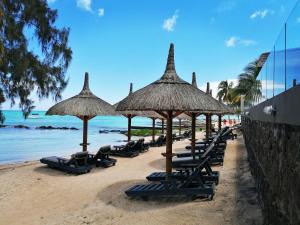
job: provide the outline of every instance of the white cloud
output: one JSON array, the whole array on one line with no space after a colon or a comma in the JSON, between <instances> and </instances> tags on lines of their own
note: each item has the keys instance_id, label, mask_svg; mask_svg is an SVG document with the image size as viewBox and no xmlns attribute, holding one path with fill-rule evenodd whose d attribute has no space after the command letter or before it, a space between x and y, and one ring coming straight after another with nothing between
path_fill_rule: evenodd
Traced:
<instances>
[{"instance_id":1,"label":"white cloud","mask_svg":"<svg viewBox=\"0 0 300 225\"><path fill-rule=\"evenodd\" d=\"M174 31L174 30L178 16L178 10L176 10L172 17L168 18L169 19L164 20L163 24L162 28L163 26L163 29L170 32L170 31Z\"/></svg>"},{"instance_id":2,"label":"white cloud","mask_svg":"<svg viewBox=\"0 0 300 225\"><path fill-rule=\"evenodd\" d=\"M104 11L105 13L104 8L99 8L98 11L98 16L100 17L104 16Z\"/></svg>"},{"instance_id":3,"label":"white cloud","mask_svg":"<svg viewBox=\"0 0 300 225\"><path fill-rule=\"evenodd\" d=\"M228 39L224 41L226 42L225 43L226 47L236 47L237 45L246 46L246 47L256 45L257 43L256 41L249 39L242 39L238 37L233 36Z\"/></svg>"},{"instance_id":4,"label":"white cloud","mask_svg":"<svg viewBox=\"0 0 300 225\"><path fill-rule=\"evenodd\" d=\"M235 47L237 43L237 37L232 36L232 37L229 38L229 39L225 41L226 46L229 47Z\"/></svg>"},{"instance_id":5,"label":"white cloud","mask_svg":"<svg viewBox=\"0 0 300 225\"><path fill-rule=\"evenodd\" d=\"M264 19L267 15L274 14L274 11L273 10L265 9L263 10L258 10L253 13L250 15L250 19L254 19L259 18Z\"/></svg>"},{"instance_id":6,"label":"white cloud","mask_svg":"<svg viewBox=\"0 0 300 225\"><path fill-rule=\"evenodd\" d=\"M92 1L90 0L77 0L77 5L78 7L88 11L92 11L91 6Z\"/></svg>"}]
</instances>

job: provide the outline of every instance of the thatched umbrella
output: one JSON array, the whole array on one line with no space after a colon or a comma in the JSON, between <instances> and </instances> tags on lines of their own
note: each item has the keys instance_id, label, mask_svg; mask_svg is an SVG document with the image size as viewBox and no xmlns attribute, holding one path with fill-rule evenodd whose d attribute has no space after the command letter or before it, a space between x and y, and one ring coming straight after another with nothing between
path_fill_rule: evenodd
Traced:
<instances>
[{"instance_id":1,"label":"thatched umbrella","mask_svg":"<svg viewBox=\"0 0 300 225\"><path fill-rule=\"evenodd\" d=\"M75 116L82 120L83 120L83 141L82 145L83 151L87 151L88 121L96 116L101 115L116 115L115 111L112 105L99 98L92 93L89 88L89 84L88 73L85 73L85 77L84 84L82 91L77 95L68 99L62 101L56 104L49 109L46 113L46 115L70 115Z\"/></svg>"},{"instance_id":2,"label":"thatched umbrella","mask_svg":"<svg viewBox=\"0 0 300 225\"><path fill-rule=\"evenodd\" d=\"M128 119L128 124L127 131L128 143L131 139L132 118L133 118L137 116L142 117L146 117L151 119L152 121L152 139L154 142L155 136L155 120L158 119L162 119L163 121L163 117L159 114L153 111L133 111L128 110L124 111L120 111L121 114ZM132 94L133 90L133 85L134 84L130 83L129 93L128 96L129 96ZM116 109L119 103L119 102L113 105Z\"/></svg>"},{"instance_id":3,"label":"thatched umbrella","mask_svg":"<svg viewBox=\"0 0 300 225\"><path fill-rule=\"evenodd\" d=\"M172 119L185 111L194 111L198 112L205 111L214 111L218 109L211 103L210 97L200 90L180 78L176 73L174 61L174 46L172 43L169 50L168 60L165 71L162 77L158 80L135 92L120 102L117 108L117 111L131 110L138 111L155 111L167 119L167 134L166 153L162 155L166 156L166 166L167 178L169 178L172 172Z\"/></svg>"},{"instance_id":4,"label":"thatched umbrella","mask_svg":"<svg viewBox=\"0 0 300 225\"><path fill-rule=\"evenodd\" d=\"M206 115L206 136L208 137L211 135L212 125L211 126L212 120L212 115L217 115L218 117L218 127L219 131L221 129L221 125L220 120L221 122L222 115L229 114L233 114L235 113L234 109L229 106L222 103L219 98L219 101L213 98L217 105L218 103L219 107L220 110L214 113L208 112ZM210 84L211 83L207 82L206 94L212 96L212 91L210 88Z\"/></svg>"}]
</instances>

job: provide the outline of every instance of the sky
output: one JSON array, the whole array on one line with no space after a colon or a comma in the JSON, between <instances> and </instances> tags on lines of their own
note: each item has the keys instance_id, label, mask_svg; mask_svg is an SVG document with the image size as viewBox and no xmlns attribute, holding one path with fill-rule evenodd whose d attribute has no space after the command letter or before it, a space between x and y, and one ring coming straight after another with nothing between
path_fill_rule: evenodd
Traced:
<instances>
[{"instance_id":1,"label":"sky","mask_svg":"<svg viewBox=\"0 0 300 225\"><path fill-rule=\"evenodd\" d=\"M271 49L285 21L297 0L185 0L60 0L47 0L50 7L58 10L57 27L70 27L69 44L73 52L73 58L66 75L69 80L68 86L63 93L63 99L68 98L79 93L82 87L85 72L89 73L91 90L99 97L113 105L127 96L129 89L129 83L132 82L134 90L139 89L161 77L165 68L169 45L174 42L175 48L175 62L178 76L191 83L192 73L196 71L198 86L205 91L206 83L210 81L214 97L217 92L218 83L223 80L236 81L237 77L248 63L257 58L262 53ZM33 93L36 109L41 110L46 110L55 103L51 98L39 100ZM10 102L3 103L3 109L10 109ZM17 109L16 105L13 109Z\"/></svg>"}]
</instances>

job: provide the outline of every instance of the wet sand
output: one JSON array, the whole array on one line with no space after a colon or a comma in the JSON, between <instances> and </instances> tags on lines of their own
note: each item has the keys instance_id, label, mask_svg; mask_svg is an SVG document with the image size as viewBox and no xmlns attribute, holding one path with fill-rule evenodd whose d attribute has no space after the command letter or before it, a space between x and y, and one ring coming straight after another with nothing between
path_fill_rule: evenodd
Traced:
<instances>
[{"instance_id":1,"label":"wet sand","mask_svg":"<svg viewBox=\"0 0 300 225\"><path fill-rule=\"evenodd\" d=\"M26 224L30 225L43 224L60 225L64 224L137 225L145 224L150 225L168 224L177 225L222 225L237 224L254 225L262 224L261 210L259 206L253 180L249 170L246 151L242 137L241 136L236 140L228 140L224 163L223 167L213 167L213 170L220 170L220 183L216 188L216 193L212 201L202 200L189 201L182 199L178 200L158 200L146 201L129 199L124 193L125 190L136 183L146 182L144 178L152 172L164 170L165 163L161 153L165 151L165 147L153 148L135 158L118 158L117 166L109 168L94 168L91 173L78 176L71 175L51 169L38 162L30 162L22 164L0 166L0 224ZM190 141L186 140L174 143L174 152L182 150ZM203 134L197 133L198 138Z\"/></svg>"}]
</instances>

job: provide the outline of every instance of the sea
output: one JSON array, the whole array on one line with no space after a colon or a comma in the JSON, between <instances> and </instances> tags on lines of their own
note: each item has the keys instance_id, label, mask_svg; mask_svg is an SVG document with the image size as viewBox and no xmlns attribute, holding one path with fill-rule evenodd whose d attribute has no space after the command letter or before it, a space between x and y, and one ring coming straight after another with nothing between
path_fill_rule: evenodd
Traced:
<instances>
[{"instance_id":1,"label":"sea","mask_svg":"<svg viewBox=\"0 0 300 225\"><path fill-rule=\"evenodd\" d=\"M45 115L45 111L33 111L28 119L24 119L22 112L14 110L4 110L3 112L6 119L3 125L9 125L6 127L0 128L0 164L14 163L35 160L48 156L68 156L74 153L82 150L82 147L78 144L82 143L82 128L83 124L81 120L73 116L49 116ZM89 142L88 151L95 152L103 145L119 145L128 138L124 135L119 133L99 133L99 130L127 130L127 119L122 116L97 116L89 121L88 128L88 144ZM132 119L132 126L151 126L152 120L140 117L136 117ZM65 127L74 127L80 130L45 130L35 129L40 126ZM29 129L19 128L12 128L17 125L23 125L29 127Z\"/></svg>"},{"instance_id":2,"label":"sea","mask_svg":"<svg viewBox=\"0 0 300 225\"><path fill-rule=\"evenodd\" d=\"M21 162L35 160L48 156L69 156L74 153L83 150L79 143L82 143L82 129L83 123L79 118L72 116L51 116L45 115L45 111L33 111L27 119L24 119L22 112L17 110L2 110L6 119L4 123L5 127L0 128L0 164L16 163ZM88 144L89 142L88 151L92 153L97 152L100 147L106 145L121 145L126 141L127 136L117 132L99 133L100 130L127 130L127 118L120 116L97 116L89 121L88 126ZM152 120L148 118L137 117L132 118L132 126L141 126L152 127ZM35 129L41 126L64 127L74 127L79 130L47 130ZM29 129L12 127L19 125L23 125L29 127ZM201 116L196 119L204 122L205 118ZM132 137L133 140L138 137Z\"/></svg>"}]
</instances>

